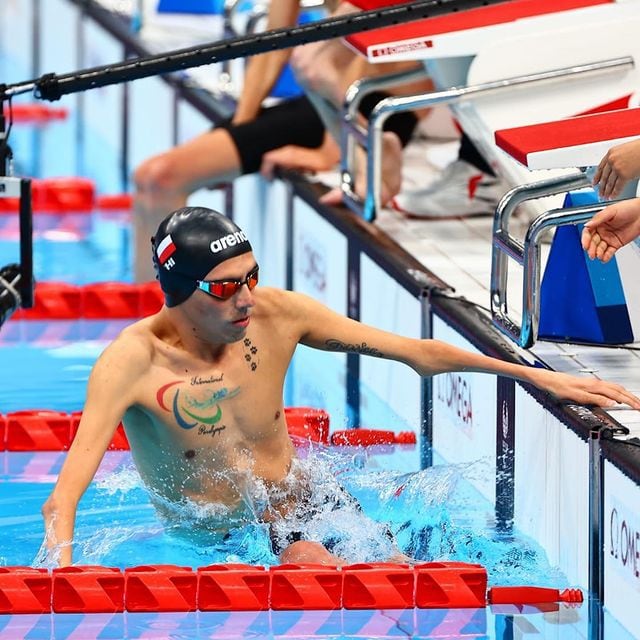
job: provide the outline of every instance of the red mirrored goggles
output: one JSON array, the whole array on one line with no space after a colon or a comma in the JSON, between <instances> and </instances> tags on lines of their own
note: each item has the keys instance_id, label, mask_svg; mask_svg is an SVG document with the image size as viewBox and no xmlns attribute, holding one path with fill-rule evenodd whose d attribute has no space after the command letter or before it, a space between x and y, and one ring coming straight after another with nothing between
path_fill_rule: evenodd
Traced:
<instances>
[{"instance_id":1,"label":"red mirrored goggles","mask_svg":"<svg viewBox=\"0 0 640 640\"><path fill-rule=\"evenodd\" d=\"M197 287L209 295L220 300L227 300L237 293L245 283L250 291L254 289L258 283L258 275L259 267L257 266L247 274L244 280L197 280Z\"/></svg>"}]
</instances>

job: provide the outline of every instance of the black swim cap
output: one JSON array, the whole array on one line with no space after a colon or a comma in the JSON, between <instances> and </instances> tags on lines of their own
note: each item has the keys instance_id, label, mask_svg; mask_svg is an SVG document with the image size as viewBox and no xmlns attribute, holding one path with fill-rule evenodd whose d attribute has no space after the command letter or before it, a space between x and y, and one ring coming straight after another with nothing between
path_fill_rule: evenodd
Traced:
<instances>
[{"instance_id":1,"label":"black swim cap","mask_svg":"<svg viewBox=\"0 0 640 640\"><path fill-rule=\"evenodd\" d=\"M178 305L186 300L197 288L196 280L203 280L213 268L227 259L252 251L251 246L244 232L228 218L214 210L200 207L185 207L172 213L161 222L155 235L151 240L153 261L161 287L165 295L165 303L169 308Z\"/></svg>"}]
</instances>

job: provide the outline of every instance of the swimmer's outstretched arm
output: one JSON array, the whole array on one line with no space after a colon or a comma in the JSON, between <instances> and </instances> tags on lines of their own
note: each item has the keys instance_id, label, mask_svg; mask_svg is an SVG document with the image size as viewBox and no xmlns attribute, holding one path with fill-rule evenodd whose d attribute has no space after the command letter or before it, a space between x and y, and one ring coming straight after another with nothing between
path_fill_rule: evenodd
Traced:
<instances>
[{"instance_id":1,"label":"swimmer's outstretched arm","mask_svg":"<svg viewBox=\"0 0 640 640\"><path fill-rule=\"evenodd\" d=\"M55 486L42 508L45 526L45 544L58 559L60 567L70 565L72 561L72 544L77 506L80 499L93 478L113 435L127 408L135 402L136 383L150 362L149 354L138 341L120 337L113 342L98 359L89 378L86 400L81 421L77 433L66 457Z\"/></svg>"},{"instance_id":2,"label":"swimmer's outstretched arm","mask_svg":"<svg viewBox=\"0 0 640 640\"><path fill-rule=\"evenodd\" d=\"M608 407L620 402L640 410L640 399L620 385L592 378L583 378L539 368L514 364L498 359L464 350L441 341L429 339L425 340L407 338L368 326L340 315L308 297L297 293L285 292L288 297L286 308L290 309L292 323L297 323L300 333L299 342L315 348L331 351L351 352L403 362L423 376L456 371L494 373L530 383L552 394L555 398L587 405Z\"/></svg>"}]
</instances>

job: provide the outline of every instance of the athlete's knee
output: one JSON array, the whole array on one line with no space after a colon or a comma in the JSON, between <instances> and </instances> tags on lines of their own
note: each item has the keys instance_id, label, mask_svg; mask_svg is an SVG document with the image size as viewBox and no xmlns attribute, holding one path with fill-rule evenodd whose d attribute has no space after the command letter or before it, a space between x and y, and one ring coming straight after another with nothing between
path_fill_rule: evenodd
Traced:
<instances>
[{"instance_id":1,"label":"athlete's knee","mask_svg":"<svg viewBox=\"0 0 640 640\"><path fill-rule=\"evenodd\" d=\"M290 59L290 65L299 84L305 88L312 91L317 91L322 85L324 72L318 62L317 50L314 48L314 44L306 45L294 49Z\"/></svg>"},{"instance_id":2,"label":"athlete's knee","mask_svg":"<svg viewBox=\"0 0 640 640\"><path fill-rule=\"evenodd\" d=\"M321 543L301 540L291 543L280 555L280 560L282 564L295 563L309 563L336 564L337 558L330 553Z\"/></svg>"},{"instance_id":3,"label":"athlete's knee","mask_svg":"<svg viewBox=\"0 0 640 640\"><path fill-rule=\"evenodd\" d=\"M176 171L171 152L167 152L152 157L142 162L135 170L133 176L133 181L138 192L173 192L180 190L181 186L176 179Z\"/></svg>"}]
</instances>

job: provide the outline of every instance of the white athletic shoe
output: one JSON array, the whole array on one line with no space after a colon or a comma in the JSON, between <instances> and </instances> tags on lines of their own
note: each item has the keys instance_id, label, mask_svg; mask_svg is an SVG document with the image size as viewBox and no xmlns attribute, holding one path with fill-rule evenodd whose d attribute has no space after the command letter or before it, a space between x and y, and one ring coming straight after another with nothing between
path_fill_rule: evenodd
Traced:
<instances>
[{"instance_id":1,"label":"white athletic shoe","mask_svg":"<svg viewBox=\"0 0 640 640\"><path fill-rule=\"evenodd\" d=\"M499 178L485 173L464 160L456 160L447 166L442 172L441 176L428 187L420 190L401 192L392 200L392 207L409 218L432 219L442 219L493 215L498 202L507 190L506 185Z\"/></svg>"}]
</instances>

